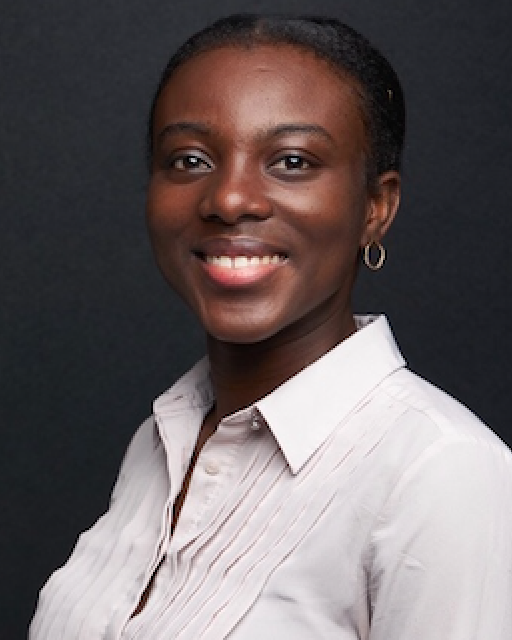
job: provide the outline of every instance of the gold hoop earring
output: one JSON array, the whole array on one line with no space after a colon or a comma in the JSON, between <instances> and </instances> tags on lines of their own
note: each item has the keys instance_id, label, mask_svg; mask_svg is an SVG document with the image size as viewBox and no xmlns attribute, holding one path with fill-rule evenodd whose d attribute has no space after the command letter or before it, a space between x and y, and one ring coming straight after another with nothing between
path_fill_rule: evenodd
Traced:
<instances>
[{"instance_id":1,"label":"gold hoop earring","mask_svg":"<svg viewBox=\"0 0 512 640\"><path fill-rule=\"evenodd\" d=\"M365 264L370 270L375 271L379 270L383 265L385 261L386 255L386 251L384 247L380 242L376 241L372 241L365 245L363 252L363 260ZM371 254L372 246L379 250L379 256L376 262L371 262Z\"/></svg>"}]
</instances>

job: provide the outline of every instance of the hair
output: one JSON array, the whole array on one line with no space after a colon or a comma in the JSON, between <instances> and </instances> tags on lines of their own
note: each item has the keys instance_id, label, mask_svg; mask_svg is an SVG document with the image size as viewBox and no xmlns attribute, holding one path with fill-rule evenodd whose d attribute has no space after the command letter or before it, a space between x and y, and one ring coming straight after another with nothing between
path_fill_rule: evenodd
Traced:
<instances>
[{"instance_id":1,"label":"hair","mask_svg":"<svg viewBox=\"0 0 512 640\"><path fill-rule=\"evenodd\" d=\"M259 45L289 45L312 53L326 61L345 79L350 78L355 84L359 98L361 115L367 131L368 147L366 157L368 185L372 185L377 177L388 170L400 170L405 130L405 106L403 94L397 74L383 55L373 47L367 39L349 26L337 20L325 17L246 14L236 14L218 20L190 37L172 56L164 70L151 105L148 126L148 162L151 163L154 113L160 94L176 70L187 61L204 52L226 47L252 48Z\"/></svg>"}]
</instances>

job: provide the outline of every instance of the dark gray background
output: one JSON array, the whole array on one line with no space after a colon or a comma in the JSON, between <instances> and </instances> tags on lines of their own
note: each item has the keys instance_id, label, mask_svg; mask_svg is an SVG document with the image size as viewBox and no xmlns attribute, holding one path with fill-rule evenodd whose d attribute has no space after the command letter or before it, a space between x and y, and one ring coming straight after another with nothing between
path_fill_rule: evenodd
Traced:
<instances>
[{"instance_id":1,"label":"dark gray background","mask_svg":"<svg viewBox=\"0 0 512 640\"><path fill-rule=\"evenodd\" d=\"M66 559L77 537L106 507L112 483L130 435L150 410L152 400L203 352L202 333L188 312L165 287L152 262L143 222L145 183L144 144L146 112L162 66L177 44L208 21L236 10L286 10L334 14L364 32L390 58L402 79L410 111L401 212L386 242L389 259L382 273L362 273L356 296L358 311L386 311L410 366L469 405L508 442L512 442L509 406L512 377L510 370L512 137L512 6L509 0L428 2L359 0L276 2L113 0L48 0L43 3L16 0L0 7L0 330L1 383L0 496L1 638L24 638L39 587L53 569Z\"/></svg>"}]
</instances>

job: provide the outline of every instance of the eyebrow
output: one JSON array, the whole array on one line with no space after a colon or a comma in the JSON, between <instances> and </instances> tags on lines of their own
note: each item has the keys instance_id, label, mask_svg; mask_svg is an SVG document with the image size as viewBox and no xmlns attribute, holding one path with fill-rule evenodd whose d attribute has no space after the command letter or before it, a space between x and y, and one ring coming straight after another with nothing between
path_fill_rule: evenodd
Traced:
<instances>
[{"instance_id":1,"label":"eyebrow","mask_svg":"<svg viewBox=\"0 0 512 640\"><path fill-rule=\"evenodd\" d=\"M190 122L184 121L169 124L162 129L157 136L157 140L160 141L166 136L184 132L187 133L193 133L206 135L211 133L211 129L205 125L197 122Z\"/></svg>"},{"instance_id":2,"label":"eyebrow","mask_svg":"<svg viewBox=\"0 0 512 640\"><path fill-rule=\"evenodd\" d=\"M314 124L292 123L287 123L274 126L269 129L262 132L262 137L276 137L287 134L302 133L308 133L320 136L327 140L331 143L335 142L331 134L325 129L319 125Z\"/></svg>"},{"instance_id":3,"label":"eyebrow","mask_svg":"<svg viewBox=\"0 0 512 640\"><path fill-rule=\"evenodd\" d=\"M313 134L321 137L335 145L335 140L329 132L319 125L303 123L283 123L260 131L257 137L260 139L277 137L288 134L303 133ZM215 133L215 130L200 122L184 121L169 124L162 129L158 134L157 139L160 142L165 136L181 133L193 133L201 135L211 135Z\"/></svg>"}]
</instances>

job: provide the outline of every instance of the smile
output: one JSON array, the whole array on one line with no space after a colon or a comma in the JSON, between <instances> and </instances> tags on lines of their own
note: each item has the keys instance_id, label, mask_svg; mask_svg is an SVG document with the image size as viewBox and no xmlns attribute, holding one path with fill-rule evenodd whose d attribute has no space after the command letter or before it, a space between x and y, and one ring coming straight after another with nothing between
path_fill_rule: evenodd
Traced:
<instances>
[{"instance_id":1,"label":"smile","mask_svg":"<svg viewBox=\"0 0 512 640\"><path fill-rule=\"evenodd\" d=\"M204 259L207 264L222 268L231 269L246 269L252 267L257 267L271 265L278 265L286 259L284 256L277 254L272 255L256 256L257 255L249 256L244 255L230 256L213 256L207 255Z\"/></svg>"},{"instance_id":2,"label":"smile","mask_svg":"<svg viewBox=\"0 0 512 640\"><path fill-rule=\"evenodd\" d=\"M234 290L254 287L263 284L288 262L287 257L281 254L273 253L268 253L264 255L224 255L196 254L196 258L208 280L217 288Z\"/></svg>"},{"instance_id":3,"label":"smile","mask_svg":"<svg viewBox=\"0 0 512 640\"><path fill-rule=\"evenodd\" d=\"M217 236L204 239L192 251L210 283L221 289L236 289L253 287L265 283L289 261L288 253L278 246L269 244L257 238L244 236Z\"/></svg>"}]
</instances>

